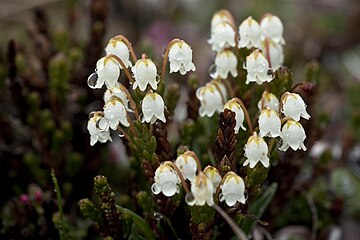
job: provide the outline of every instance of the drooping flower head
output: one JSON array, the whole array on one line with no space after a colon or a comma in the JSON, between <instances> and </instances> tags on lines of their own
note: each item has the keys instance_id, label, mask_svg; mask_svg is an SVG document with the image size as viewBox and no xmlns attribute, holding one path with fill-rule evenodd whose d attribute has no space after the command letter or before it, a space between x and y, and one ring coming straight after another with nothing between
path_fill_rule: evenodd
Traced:
<instances>
[{"instance_id":1,"label":"drooping flower head","mask_svg":"<svg viewBox=\"0 0 360 240\"><path fill-rule=\"evenodd\" d=\"M186 199L188 205L192 206L194 205L201 206L205 205L205 202L208 206L212 206L214 203L213 195L214 191L213 183L211 181L203 172L200 172L195 178L191 185L191 189L192 199Z\"/></svg>"},{"instance_id":2,"label":"drooping flower head","mask_svg":"<svg viewBox=\"0 0 360 240\"><path fill-rule=\"evenodd\" d=\"M147 88L148 84L150 85L152 89L156 90L158 82L157 77L157 70L156 66L151 59L139 59L131 69L134 75L135 82L133 84L133 89L136 89L138 86L141 91L145 91L146 87Z\"/></svg>"},{"instance_id":3,"label":"drooping flower head","mask_svg":"<svg viewBox=\"0 0 360 240\"><path fill-rule=\"evenodd\" d=\"M274 71L278 70L283 64L284 60L283 45L282 45L279 43L269 42L269 46L268 48L263 44L261 44L261 49L264 53L265 55L269 56L270 60L271 69Z\"/></svg>"},{"instance_id":4,"label":"drooping flower head","mask_svg":"<svg viewBox=\"0 0 360 240\"><path fill-rule=\"evenodd\" d=\"M260 133L259 131L259 136L264 137L270 137L274 138L280 136L281 136L281 121L276 111L273 110L269 108L267 108L262 110L258 120Z\"/></svg>"},{"instance_id":5,"label":"drooping flower head","mask_svg":"<svg viewBox=\"0 0 360 240\"><path fill-rule=\"evenodd\" d=\"M225 22L227 22L231 24L234 24L235 22L232 15L231 14L228 10L223 9L214 13L214 14L211 21L211 31L219 24Z\"/></svg>"},{"instance_id":6,"label":"drooping flower head","mask_svg":"<svg viewBox=\"0 0 360 240\"><path fill-rule=\"evenodd\" d=\"M261 32L263 41L266 37L267 38L275 43L285 44L285 41L283 37L283 29L284 31L283 25L279 17L270 14L266 14L262 19L260 23Z\"/></svg>"},{"instance_id":7,"label":"drooping flower head","mask_svg":"<svg viewBox=\"0 0 360 240\"><path fill-rule=\"evenodd\" d=\"M307 120L311 117L310 116L307 112L306 109L306 105L305 103L299 94L287 92L282 95L281 99L282 103L282 107L281 111L285 116L290 117L295 120L298 121L300 120L300 116Z\"/></svg>"},{"instance_id":8,"label":"drooping flower head","mask_svg":"<svg viewBox=\"0 0 360 240\"><path fill-rule=\"evenodd\" d=\"M246 199L245 196L245 185L243 179L235 173L231 171L224 176L225 178L222 185L220 186L221 190L220 199L221 202L225 201L226 204L230 207L234 206L237 202L241 202L239 203L245 204Z\"/></svg>"},{"instance_id":9,"label":"drooping flower head","mask_svg":"<svg viewBox=\"0 0 360 240\"><path fill-rule=\"evenodd\" d=\"M183 175L185 180L188 179L192 182L195 178L197 169L197 165L196 161L193 156L193 152L188 151L178 156L175 162L176 165L180 170Z\"/></svg>"},{"instance_id":10,"label":"drooping flower head","mask_svg":"<svg viewBox=\"0 0 360 240\"><path fill-rule=\"evenodd\" d=\"M158 119L165 123L166 119L164 113L165 104L162 98L159 94L150 92L146 94L142 102L142 109L143 117L142 122L145 122L153 124Z\"/></svg>"},{"instance_id":11,"label":"drooping flower head","mask_svg":"<svg viewBox=\"0 0 360 240\"><path fill-rule=\"evenodd\" d=\"M216 56L215 61L216 71L214 77L219 77L223 79L227 79L230 72L233 77L235 77L238 75L237 70L237 65L238 61L237 58L234 53L230 50L221 50L223 51L218 52Z\"/></svg>"},{"instance_id":12,"label":"drooping flower head","mask_svg":"<svg viewBox=\"0 0 360 240\"><path fill-rule=\"evenodd\" d=\"M94 89L98 89L102 87L105 84L107 88L113 88L116 84L120 75L120 70L118 62L113 58L108 56L105 56L98 60L95 73L91 74L88 79L88 86Z\"/></svg>"},{"instance_id":13,"label":"drooping flower head","mask_svg":"<svg viewBox=\"0 0 360 240\"><path fill-rule=\"evenodd\" d=\"M264 109L269 108L277 112L279 112L280 103L276 96L273 94L266 91L264 91L262 95L262 97L260 101L258 102L258 106L259 110L263 110Z\"/></svg>"},{"instance_id":14,"label":"drooping flower head","mask_svg":"<svg viewBox=\"0 0 360 240\"><path fill-rule=\"evenodd\" d=\"M109 124L107 120L103 115L103 114L99 112L95 112L90 118L87 125L87 130L89 131L90 137L90 145L92 146L98 141L102 143L104 143L108 141L112 141L112 139L110 135Z\"/></svg>"},{"instance_id":15,"label":"drooping flower head","mask_svg":"<svg viewBox=\"0 0 360 240\"><path fill-rule=\"evenodd\" d=\"M269 70L271 71L269 67L269 63L268 61L261 51L257 49L257 50L253 51L250 55L246 57L246 66L243 67L247 70L246 85L250 82L255 82L260 85L264 82L270 82L273 78L272 72L269 75Z\"/></svg>"},{"instance_id":16,"label":"drooping flower head","mask_svg":"<svg viewBox=\"0 0 360 240\"><path fill-rule=\"evenodd\" d=\"M113 54L120 58L121 60L127 68L132 66L132 64L130 60L129 59L129 49L125 42L123 40L121 36L116 36L112 38L111 38L107 45L105 49L107 55ZM122 68L121 65L118 67Z\"/></svg>"},{"instance_id":17,"label":"drooping flower head","mask_svg":"<svg viewBox=\"0 0 360 240\"><path fill-rule=\"evenodd\" d=\"M104 109L104 115L107 120L108 120L109 126L111 129L116 130L120 122L124 127L129 127L130 125L127 119L127 114L126 109L121 99L115 96L114 96L105 104Z\"/></svg>"},{"instance_id":18,"label":"drooping flower head","mask_svg":"<svg viewBox=\"0 0 360 240\"><path fill-rule=\"evenodd\" d=\"M266 143L263 138L259 136L254 132L255 133L251 136L249 138L246 145L245 146L245 156L247 159L243 164L243 166L250 164L250 168L254 168L256 164L260 161L264 167L269 167L269 159L267 155L268 153L268 147Z\"/></svg>"},{"instance_id":19,"label":"drooping flower head","mask_svg":"<svg viewBox=\"0 0 360 240\"><path fill-rule=\"evenodd\" d=\"M166 164L162 164L156 169L154 179L154 183L151 187L151 189L154 194L159 194L161 191L165 196L169 197L173 196L175 193L179 193L180 190L178 185L180 182L180 180L175 170L169 165L165 163Z\"/></svg>"},{"instance_id":20,"label":"drooping flower head","mask_svg":"<svg viewBox=\"0 0 360 240\"><path fill-rule=\"evenodd\" d=\"M225 86L219 81L212 81L203 86L198 88L196 92L196 96L200 101L201 105L199 109L199 114L201 117L206 116L210 117L216 112L221 112L223 108L224 101L226 101L227 94Z\"/></svg>"},{"instance_id":21,"label":"drooping flower head","mask_svg":"<svg viewBox=\"0 0 360 240\"><path fill-rule=\"evenodd\" d=\"M194 63L192 61L193 55L192 57L192 52L193 52L189 45L184 41L180 40L173 43L170 48L168 58L169 56L170 68L170 73L175 72L180 72L181 75L185 75L187 72L196 70Z\"/></svg>"},{"instance_id":22,"label":"drooping flower head","mask_svg":"<svg viewBox=\"0 0 360 240\"><path fill-rule=\"evenodd\" d=\"M209 45L210 43L213 51L219 51L229 47L235 47L236 45L236 40L235 42L236 37L236 33L233 27L230 23L226 22L221 22L212 29L211 33L211 37L208 41Z\"/></svg>"},{"instance_id":23,"label":"drooping flower head","mask_svg":"<svg viewBox=\"0 0 360 240\"><path fill-rule=\"evenodd\" d=\"M107 89L104 94L103 98L105 103L107 103L111 98L111 97L115 96L121 99L127 111L129 110L128 104L129 106L129 101L128 99L124 88L125 88L124 86L118 83L116 83L115 87Z\"/></svg>"},{"instance_id":24,"label":"drooping flower head","mask_svg":"<svg viewBox=\"0 0 360 240\"><path fill-rule=\"evenodd\" d=\"M214 167L210 165L208 165L203 171L206 176L210 179L213 184L214 192L215 192L220 183L222 178L218 170Z\"/></svg>"},{"instance_id":25,"label":"drooping flower head","mask_svg":"<svg viewBox=\"0 0 360 240\"><path fill-rule=\"evenodd\" d=\"M239 31L240 39L238 46L239 48L243 48L245 47L249 49L253 47L258 48L260 47L261 33L260 26L256 20L255 20L250 16L242 22L239 27Z\"/></svg>"},{"instance_id":26,"label":"drooping flower head","mask_svg":"<svg viewBox=\"0 0 360 240\"><path fill-rule=\"evenodd\" d=\"M246 129L243 124L244 120L244 113L239 103L239 99L238 98L234 98L225 103L224 108L224 109L228 109L236 113L235 114L236 125L234 129L236 134L238 133L240 128L244 130L246 130Z\"/></svg>"},{"instance_id":27,"label":"drooping flower head","mask_svg":"<svg viewBox=\"0 0 360 240\"><path fill-rule=\"evenodd\" d=\"M305 131L300 123L296 121L292 120L288 120L284 125L282 129L282 146L278 150L285 151L290 147L295 151L299 149L306 151L307 149L304 144L304 139L305 141L306 137Z\"/></svg>"}]
</instances>

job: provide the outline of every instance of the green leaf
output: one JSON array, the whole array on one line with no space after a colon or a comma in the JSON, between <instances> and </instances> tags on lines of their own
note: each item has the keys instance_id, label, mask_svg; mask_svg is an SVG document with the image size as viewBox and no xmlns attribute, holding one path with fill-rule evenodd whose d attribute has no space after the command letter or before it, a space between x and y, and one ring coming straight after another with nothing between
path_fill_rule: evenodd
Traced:
<instances>
[{"instance_id":1,"label":"green leaf","mask_svg":"<svg viewBox=\"0 0 360 240\"><path fill-rule=\"evenodd\" d=\"M134 223L141 234L142 233L145 237L145 239L150 240L155 240L155 238L149 225L145 220L134 212L126 208L116 205L117 210L122 213L126 213L131 215Z\"/></svg>"},{"instance_id":2,"label":"green leaf","mask_svg":"<svg viewBox=\"0 0 360 240\"><path fill-rule=\"evenodd\" d=\"M277 183L272 183L268 189L264 192L264 194L254 201L254 202L250 207L248 213L253 215L257 217L257 219L260 219L269 204L273 198L276 192L277 188ZM246 234L250 234L251 231L255 224L255 221L251 219L247 218L242 224L241 228Z\"/></svg>"}]
</instances>

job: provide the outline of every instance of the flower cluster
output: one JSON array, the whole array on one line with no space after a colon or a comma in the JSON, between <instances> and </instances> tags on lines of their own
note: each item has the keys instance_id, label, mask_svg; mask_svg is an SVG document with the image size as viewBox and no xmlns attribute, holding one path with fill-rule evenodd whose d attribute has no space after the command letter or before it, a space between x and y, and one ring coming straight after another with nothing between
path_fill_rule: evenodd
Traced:
<instances>
[{"instance_id":1,"label":"flower cluster","mask_svg":"<svg viewBox=\"0 0 360 240\"><path fill-rule=\"evenodd\" d=\"M179 184L182 184L187 192L186 199L187 204L191 206L195 205L202 206L206 204L210 206L214 205L214 198L218 198L221 202L225 201L226 205L230 207L234 206L237 202L245 204L245 185L243 179L235 173L231 171L225 174L222 178L217 168L209 165L202 171L198 157L191 151L186 151L186 152L178 156L175 162L167 161L163 163L156 169L155 173L154 182L151 188L152 192L157 195L162 192L165 196L170 197L179 192ZM188 188L188 184L185 180L189 181L191 185L190 191Z\"/></svg>"},{"instance_id":2,"label":"flower cluster","mask_svg":"<svg viewBox=\"0 0 360 240\"><path fill-rule=\"evenodd\" d=\"M238 60L234 52L238 48L248 48L252 52L247 56L243 66L247 73L245 83L255 82L260 85L271 82L274 78L274 71L280 68L284 61L283 48L285 42L283 35L283 24L279 18L270 14L266 14L259 23L250 16L241 23L237 33L234 20L230 13L224 9L214 14L211 23L211 37L209 42L216 53L215 64L215 73L210 75L214 79L197 90L196 95L200 102L199 115L209 117L226 109L234 111L236 123L234 130L236 135L240 129L245 131L244 120L246 119L249 130L251 134L245 146L245 158L244 166L248 165L253 169L259 161L265 167L269 167L270 161L268 155L272 149L274 142L269 149L266 138L280 138L282 145L279 149L285 152L290 146L293 150L306 149L303 143L306 137L304 129L299 122L300 118L309 119L309 115L306 111L306 106L300 95L287 92L281 95L281 103L276 96L265 90L258 104L260 112L258 119L258 132L254 132L250 117L245 105L239 98L235 97L227 101L228 92L230 84L226 84L230 73L234 77L238 76L237 68Z\"/></svg>"},{"instance_id":3,"label":"flower cluster","mask_svg":"<svg viewBox=\"0 0 360 240\"><path fill-rule=\"evenodd\" d=\"M88 86L94 89L100 89L105 85L107 89L104 94L103 98L105 102L103 112L99 111L92 115L89 120L87 128L91 136L91 140L90 144L93 145L98 141L102 143L112 140L110 133L110 129L115 130L119 130L122 134L126 132L122 128L132 127L133 121L140 120L147 123L153 124L158 120L166 123L165 112L165 104L163 98L159 93L155 92L161 79L155 63L144 54L141 59L137 59L130 42L123 36L119 35L112 38L108 43L105 49L106 55L97 61L95 73L91 74L88 79ZM169 43L163 61L163 65L162 74L165 74L167 61L169 60L170 64L170 73L175 72L179 72L183 75L189 71L195 71L195 66L192 61L192 50L186 42L178 39L174 39ZM142 119L140 115L136 104L127 88L119 82L120 75L121 71L124 71L134 91L138 89L145 94L141 102ZM129 59L131 54L133 62Z\"/></svg>"}]
</instances>

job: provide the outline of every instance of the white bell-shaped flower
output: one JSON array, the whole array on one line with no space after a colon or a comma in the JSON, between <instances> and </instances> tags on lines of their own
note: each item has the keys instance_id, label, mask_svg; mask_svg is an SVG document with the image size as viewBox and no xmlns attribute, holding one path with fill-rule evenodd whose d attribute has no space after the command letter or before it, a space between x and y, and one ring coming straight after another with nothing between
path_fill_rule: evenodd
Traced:
<instances>
[{"instance_id":1,"label":"white bell-shaped flower","mask_svg":"<svg viewBox=\"0 0 360 240\"><path fill-rule=\"evenodd\" d=\"M262 97L260 101L258 102L258 106L259 110L262 110L268 108L272 109L277 112L279 112L280 102L275 95L266 91L264 91L262 95Z\"/></svg>"},{"instance_id":2,"label":"white bell-shaped flower","mask_svg":"<svg viewBox=\"0 0 360 240\"><path fill-rule=\"evenodd\" d=\"M111 97L115 96L121 99L127 111L129 111L130 110L128 106L129 106L129 101L127 97L126 93L124 89L124 86L118 83L116 83L115 87L107 89L104 94L103 98L105 103L107 103L111 98Z\"/></svg>"},{"instance_id":3,"label":"white bell-shaped flower","mask_svg":"<svg viewBox=\"0 0 360 240\"><path fill-rule=\"evenodd\" d=\"M178 156L175 162L176 165L180 170L185 180L188 179L192 182L195 178L197 169L197 165L196 161L193 156L192 152L188 151Z\"/></svg>"},{"instance_id":4,"label":"white bell-shaped flower","mask_svg":"<svg viewBox=\"0 0 360 240\"><path fill-rule=\"evenodd\" d=\"M192 61L193 56L192 54L193 52L190 46L184 41L180 40L181 41L177 41L171 45L168 56L170 64L170 73L175 72L180 72L181 75L185 75L187 72L196 70L196 68L193 62Z\"/></svg>"},{"instance_id":5,"label":"white bell-shaped flower","mask_svg":"<svg viewBox=\"0 0 360 240\"><path fill-rule=\"evenodd\" d=\"M245 146L245 156L247 159L243 164L243 166L250 164L250 168L254 168L256 164L260 161L264 167L269 167L268 148L267 144L266 143L263 138L259 136L254 132L255 133L251 136L249 138L246 145Z\"/></svg>"},{"instance_id":6,"label":"white bell-shaped flower","mask_svg":"<svg viewBox=\"0 0 360 240\"><path fill-rule=\"evenodd\" d=\"M218 170L214 167L210 165L208 165L203 171L206 176L210 179L213 185L214 191L215 192L220 183L222 179L220 174Z\"/></svg>"},{"instance_id":7,"label":"white bell-shaped flower","mask_svg":"<svg viewBox=\"0 0 360 240\"><path fill-rule=\"evenodd\" d=\"M99 59L96 65L96 70L95 74L90 75L88 81L88 85L92 88L97 89L95 88L100 88L105 84L107 88L111 88L115 86L117 82L120 75L120 70L118 62L113 58L108 56L106 56L100 59Z\"/></svg>"},{"instance_id":8,"label":"white bell-shaped flower","mask_svg":"<svg viewBox=\"0 0 360 240\"><path fill-rule=\"evenodd\" d=\"M235 47L236 46L235 37L236 39L236 34L234 29L230 23L226 22L222 22L217 25L213 28L211 33L211 37L208 41L209 45L210 43L213 51L219 51L225 48L231 47Z\"/></svg>"},{"instance_id":9,"label":"white bell-shaped flower","mask_svg":"<svg viewBox=\"0 0 360 240\"><path fill-rule=\"evenodd\" d=\"M170 197L177 193L179 193L180 190L178 185L180 182L180 180L176 172L170 165L166 164L162 164L156 169L155 173L154 180L155 181L151 187L151 189L154 194L159 194L161 191L165 196Z\"/></svg>"},{"instance_id":10,"label":"white bell-shaped flower","mask_svg":"<svg viewBox=\"0 0 360 240\"><path fill-rule=\"evenodd\" d=\"M143 117L142 122L145 122L153 124L158 119L165 123L166 119L164 113L165 106L164 101L160 95L156 93L147 93L144 98L142 102L142 109Z\"/></svg>"},{"instance_id":11,"label":"white bell-shaped flower","mask_svg":"<svg viewBox=\"0 0 360 240\"><path fill-rule=\"evenodd\" d=\"M112 38L111 38L105 49L106 54L108 55L112 54L117 56L123 62L126 67L127 68L132 66L132 64L130 60L129 59L129 49L125 42L121 39L121 37L116 36ZM118 67L122 68L121 65Z\"/></svg>"},{"instance_id":12,"label":"white bell-shaped flower","mask_svg":"<svg viewBox=\"0 0 360 240\"><path fill-rule=\"evenodd\" d=\"M269 108L267 108L262 110L258 120L260 132L259 131L259 136L262 137L270 137L274 138L280 136L281 136L281 121L276 111L273 110Z\"/></svg>"},{"instance_id":13,"label":"white bell-shaped flower","mask_svg":"<svg viewBox=\"0 0 360 240\"><path fill-rule=\"evenodd\" d=\"M214 189L213 184L209 178L202 172L200 172L195 178L191 185L191 195L186 197L186 201L188 205L192 206L194 205L201 206L205 205L205 203L209 206L210 206L214 205L214 201L213 197Z\"/></svg>"},{"instance_id":14,"label":"white bell-shaped flower","mask_svg":"<svg viewBox=\"0 0 360 240\"><path fill-rule=\"evenodd\" d=\"M307 149L304 144L304 139L305 141L306 137L305 131L300 123L296 121L292 120L288 120L284 125L282 128L282 146L278 150L285 151L290 147L295 151L299 149L306 151Z\"/></svg>"},{"instance_id":15,"label":"white bell-shaped flower","mask_svg":"<svg viewBox=\"0 0 360 240\"><path fill-rule=\"evenodd\" d=\"M271 70L272 68L274 72L275 71L280 68L283 64L284 60L283 45L279 43L274 43L276 42L269 41L268 47L265 46L265 41L263 41L261 45L261 49L263 53L267 56L269 56L270 60Z\"/></svg>"},{"instance_id":16,"label":"white bell-shaped flower","mask_svg":"<svg viewBox=\"0 0 360 240\"><path fill-rule=\"evenodd\" d=\"M253 47L258 48L260 48L261 33L260 26L256 20L255 20L250 16L242 22L239 27L239 31L240 39L238 46L239 48L243 48L245 47L249 49Z\"/></svg>"},{"instance_id":17,"label":"white bell-shaped flower","mask_svg":"<svg viewBox=\"0 0 360 240\"><path fill-rule=\"evenodd\" d=\"M282 23L279 17L269 14L268 14L261 20L260 25L262 37L263 41L266 38L276 43L285 44L285 41L283 37L283 32L284 28Z\"/></svg>"},{"instance_id":18,"label":"white bell-shaped flower","mask_svg":"<svg viewBox=\"0 0 360 240\"><path fill-rule=\"evenodd\" d=\"M260 85L264 82L271 82L274 76L273 77L272 72L269 67L269 63L268 61L261 51L257 50L254 50L250 55L246 57L246 65L243 67L247 70L246 85L250 82L255 82ZM271 73L269 75L269 71L270 69Z\"/></svg>"},{"instance_id":19,"label":"white bell-shaped flower","mask_svg":"<svg viewBox=\"0 0 360 240\"><path fill-rule=\"evenodd\" d=\"M238 133L240 128L244 130L246 130L246 129L243 124L244 120L244 114L243 109L242 109L240 104L239 103L240 100L238 98L234 98L230 100L224 105L224 109L228 109L235 113L235 117L236 123L234 130L236 135Z\"/></svg>"},{"instance_id":20,"label":"white bell-shaped flower","mask_svg":"<svg viewBox=\"0 0 360 240\"><path fill-rule=\"evenodd\" d=\"M235 173L231 171L224 176L225 178L222 185L220 186L221 190L221 195L220 193L219 199L222 203L224 200L226 204L230 207L234 206L237 202L241 202L239 203L245 204L246 200L245 195L245 185L243 179Z\"/></svg>"},{"instance_id":21,"label":"white bell-shaped flower","mask_svg":"<svg viewBox=\"0 0 360 240\"><path fill-rule=\"evenodd\" d=\"M237 58L234 53L230 50L223 50L219 52L218 52L215 59L216 73L215 71L214 78L219 77L223 79L227 78L230 72L233 77L237 77L238 73L237 72L237 65L238 61Z\"/></svg>"},{"instance_id":22,"label":"white bell-shaped flower","mask_svg":"<svg viewBox=\"0 0 360 240\"><path fill-rule=\"evenodd\" d=\"M216 112L221 112L223 108L224 102L225 101L226 101L227 94L225 86L220 82L218 81L212 81L203 86L204 87L199 87L196 92L196 95L199 100L201 104L200 108L199 109L199 115L202 117L206 116L211 117Z\"/></svg>"},{"instance_id":23,"label":"white bell-shaped flower","mask_svg":"<svg viewBox=\"0 0 360 240\"><path fill-rule=\"evenodd\" d=\"M283 94L281 98L282 102L282 107L281 111L285 116L290 117L295 120L298 121L300 120L300 116L307 120L311 117L310 116L307 112L306 109L306 105L305 103L299 94L287 92Z\"/></svg>"},{"instance_id":24,"label":"white bell-shaped flower","mask_svg":"<svg viewBox=\"0 0 360 240\"><path fill-rule=\"evenodd\" d=\"M133 89L136 89L138 86L141 91L145 91L146 87L147 88L148 83L155 91L157 88L158 81L157 76L157 70L156 66L151 59L139 59L131 69L134 75L134 79L135 81L133 84Z\"/></svg>"},{"instance_id":25,"label":"white bell-shaped flower","mask_svg":"<svg viewBox=\"0 0 360 240\"><path fill-rule=\"evenodd\" d=\"M101 115L102 114L96 113L89 119L87 126L87 130L89 131L90 137L90 145L92 146L98 141L102 143L104 143L108 141L112 141L112 139L110 135L109 124L106 118Z\"/></svg>"},{"instance_id":26,"label":"white bell-shaped flower","mask_svg":"<svg viewBox=\"0 0 360 240\"><path fill-rule=\"evenodd\" d=\"M230 13L226 10L220 10L215 13L214 14L211 21L211 31L219 24L225 22L232 23L234 22L233 18Z\"/></svg>"},{"instance_id":27,"label":"white bell-shaped flower","mask_svg":"<svg viewBox=\"0 0 360 240\"><path fill-rule=\"evenodd\" d=\"M105 104L104 109L104 115L107 120L108 120L110 128L114 130L116 130L120 122L124 127L129 127L130 125L127 119L127 114L126 109L121 99L115 96L114 96Z\"/></svg>"}]
</instances>

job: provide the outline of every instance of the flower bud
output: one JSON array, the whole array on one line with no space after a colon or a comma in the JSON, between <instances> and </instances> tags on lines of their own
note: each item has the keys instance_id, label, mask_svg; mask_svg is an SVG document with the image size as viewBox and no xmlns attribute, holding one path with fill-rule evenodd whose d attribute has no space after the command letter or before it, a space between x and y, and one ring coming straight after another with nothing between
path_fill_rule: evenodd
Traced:
<instances>
[{"instance_id":1,"label":"flower bud","mask_svg":"<svg viewBox=\"0 0 360 240\"><path fill-rule=\"evenodd\" d=\"M145 122L153 124L158 119L165 123L166 119L164 113L165 104L162 98L159 94L155 93L147 93L144 98L142 102L142 109L143 117L142 122Z\"/></svg>"},{"instance_id":2,"label":"flower bud","mask_svg":"<svg viewBox=\"0 0 360 240\"><path fill-rule=\"evenodd\" d=\"M269 67L269 63L268 61L261 51L257 50L254 50L250 55L246 57L246 66L243 67L247 70L247 74L246 85L250 82L255 82L260 85L264 82L270 82L273 78L272 71L269 75L269 70L271 70Z\"/></svg>"},{"instance_id":3,"label":"flower bud","mask_svg":"<svg viewBox=\"0 0 360 240\"><path fill-rule=\"evenodd\" d=\"M269 41L268 47L265 46L265 41L263 41L261 45L261 49L262 51L265 55L270 57L270 62L271 68L274 72L275 71L280 68L283 64L284 60L283 45L279 44L281 43L276 43L272 41Z\"/></svg>"},{"instance_id":4,"label":"flower bud","mask_svg":"<svg viewBox=\"0 0 360 240\"><path fill-rule=\"evenodd\" d=\"M118 79L120 75L120 70L119 66L117 62L114 58L106 56L100 59L99 59L96 65L96 71L97 77L96 81L94 85L92 85L92 88L100 88L105 84L107 88L111 88L115 86Z\"/></svg>"},{"instance_id":5,"label":"flower bud","mask_svg":"<svg viewBox=\"0 0 360 240\"><path fill-rule=\"evenodd\" d=\"M107 89L104 94L103 98L105 103L106 103L114 96L115 96L122 100L123 103L127 111L130 110L129 107L129 101L127 97L126 93L124 89L124 86L118 83L115 86L115 87Z\"/></svg>"},{"instance_id":6,"label":"flower bud","mask_svg":"<svg viewBox=\"0 0 360 240\"><path fill-rule=\"evenodd\" d=\"M255 20L250 16L242 22L239 28L240 41L239 42L238 47L241 48L247 47L245 48L251 49L252 47L259 48L260 46L260 39L261 35L260 26L256 20Z\"/></svg>"},{"instance_id":7,"label":"flower bud","mask_svg":"<svg viewBox=\"0 0 360 240\"><path fill-rule=\"evenodd\" d=\"M135 82L133 84L133 89L136 89L138 86L141 91L145 91L146 88L149 83L153 90L157 89L158 80L157 79L157 69L155 65L151 59L139 59L131 69L134 75Z\"/></svg>"},{"instance_id":8,"label":"flower bud","mask_svg":"<svg viewBox=\"0 0 360 240\"><path fill-rule=\"evenodd\" d=\"M109 126L107 119L100 114L99 113L95 113L89 120L87 126L90 136L90 145L92 146L98 141L102 143L109 141L107 140L112 141L112 139L110 135Z\"/></svg>"},{"instance_id":9,"label":"flower bud","mask_svg":"<svg viewBox=\"0 0 360 240\"><path fill-rule=\"evenodd\" d=\"M121 99L115 96L114 96L105 104L104 109L104 115L107 120L108 120L109 126L111 129L116 130L120 122L124 127L129 127L130 125L127 119L127 114L126 109Z\"/></svg>"},{"instance_id":10,"label":"flower bud","mask_svg":"<svg viewBox=\"0 0 360 240\"><path fill-rule=\"evenodd\" d=\"M162 164L156 169L154 179L154 183L151 187L151 189L154 194L159 194L161 191L165 196L169 197L173 196L175 193L179 193L180 190L178 185L180 182L180 180L176 173L176 172L170 165L166 164Z\"/></svg>"},{"instance_id":11,"label":"flower bud","mask_svg":"<svg viewBox=\"0 0 360 240\"><path fill-rule=\"evenodd\" d=\"M305 103L299 94L287 92L283 94L281 98L282 102L282 107L281 111L285 116L290 117L295 120L298 121L300 120L300 116L307 120L311 117L310 116L307 112L306 109L306 105Z\"/></svg>"},{"instance_id":12,"label":"flower bud","mask_svg":"<svg viewBox=\"0 0 360 240\"><path fill-rule=\"evenodd\" d=\"M192 201L187 201L187 204L191 206L195 205L200 206L206 205L205 204L205 202L208 206L212 206L214 204L213 195L214 190L213 185L213 184L209 178L202 172L200 172L195 178L195 179L192 183L191 188L191 192L193 199L190 200Z\"/></svg>"},{"instance_id":13,"label":"flower bud","mask_svg":"<svg viewBox=\"0 0 360 240\"><path fill-rule=\"evenodd\" d=\"M192 57L192 52L193 52L189 45L184 41L180 40L172 44L170 48L168 58L169 56L170 68L170 73L175 72L180 72L181 75L185 75L187 72L196 70L194 63L192 61L193 55Z\"/></svg>"},{"instance_id":14,"label":"flower bud","mask_svg":"<svg viewBox=\"0 0 360 240\"><path fill-rule=\"evenodd\" d=\"M261 137L265 137L265 136L274 138L280 136L281 136L281 121L277 113L273 110L269 108L267 108L262 110L258 120L259 124L259 130L260 128L259 136Z\"/></svg>"},{"instance_id":15,"label":"flower bud","mask_svg":"<svg viewBox=\"0 0 360 240\"><path fill-rule=\"evenodd\" d=\"M234 98L225 103L224 108L224 109L228 109L234 112L235 112L235 116L236 124L234 130L236 135L239 131L240 127L242 128L240 129L246 130L246 129L243 124L244 120L244 113L239 103L239 99L238 98Z\"/></svg>"},{"instance_id":16,"label":"flower bud","mask_svg":"<svg viewBox=\"0 0 360 240\"><path fill-rule=\"evenodd\" d=\"M233 52L229 50L223 50L219 52L218 52L215 59L216 72L215 73L215 78L219 76L220 78L224 79L228 78L228 75L230 72L233 77L237 77L238 73L237 72L237 62L238 64L237 58Z\"/></svg>"},{"instance_id":17,"label":"flower bud","mask_svg":"<svg viewBox=\"0 0 360 240\"><path fill-rule=\"evenodd\" d=\"M188 179L192 182L195 178L197 169L197 165L196 161L193 157L191 153L191 152L188 151L178 156L175 162L176 165L180 170L185 180Z\"/></svg>"},{"instance_id":18,"label":"flower bud","mask_svg":"<svg viewBox=\"0 0 360 240\"><path fill-rule=\"evenodd\" d=\"M211 37L208 41L209 45L210 43L213 51L219 51L225 48L231 47L235 47L236 45L235 38L236 34L231 24L227 22L221 22L212 29L211 33Z\"/></svg>"},{"instance_id":19,"label":"flower bud","mask_svg":"<svg viewBox=\"0 0 360 240\"><path fill-rule=\"evenodd\" d=\"M245 185L243 179L232 171L231 171L226 174L223 184L219 187L221 188L221 193L219 197L221 202L225 201L226 204L230 207L234 206L237 202L241 202L239 203L245 204L246 199L245 196Z\"/></svg>"},{"instance_id":20,"label":"flower bud","mask_svg":"<svg viewBox=\"0 0 360 240\"><path fill-rule=\"evenodd\" d=\"M216 112L221 112L223 108L224 101L226 98L227 94L225 86L220 82L218 81L213 81L209 83L202 87L199 87L196 92L196 96L200 101L201 105L199 109L199 115L202 117L206 116L211 117Z\"/></svg>"},{"instance_id":21,"label":"flower bud","mask_svg":"<svg viewBox=\"0 0 360 240\"><path fill-rule=\"evenodd\" d=\"M117 56L117 57L121 59L121 60L127 68L132 66L132 64L130 60L129 59L129 50L128 46L124 42L121 37L117 36L111 38L105 49L106 54L108 55L112 54ZM118 67L122 68L121 66Z\"/></svg>"},{"instance_id":22,"label":"flower bud","mask_svg":"<svg viewBox=\"0 0 360 240\"><path fill-rule=\"evenodd\" d=\"M221 181L221 176L218 170L214 167L210 165L208 165L203 171L205 175L209 178L213 185L214 191L215 192Z\"/></svg>"},{"instance_id":23,"label":"flower bud","mask_svg":"<svg viewBox=\"0 0 360 240\"><path fill-rule=\"evenodd\" d=\"M280 103L276 96L273 94L266 91L264 91L262 95L262 97L260 101L258 102L258 106L259 110L263 110L264 109L269 108L275 111L275 112L279 112L279 109Z\"/></svg>"},{"instance_id":24,"label":"flower bud","mask_svg":"<svg viewBox=\"0 0 360 240\"><path fill-rule=\"evenodd\" d=\"M260 25L263 40L266 38L276 43L285 44L285 41L283 37L283 25L279 17L269 14L268 14L261 20Z\"/></svg>"},{"instance_id":25,"label":"flower bud","mask_svg":"<svg viewBox=\"0 0 360 240\"><path fill-rule=\"evenodd\" d=\"M247 159L243 164L243 166L250 164L250 168L254 168L256 164L260 161L263 165L265 168L269 167L269 159L267 155L268 153L268 147L265 141L254 132L255 133L251 136L249 138L246 145L245 146L245 154L244 154Z\"/></svg>"},{"instance_id":26,"label":"flower bud","mask_svg":"<svg viewBox=\"0 0 360 240\"><path fill-rule=\"evenodd\" d=\"M290 147L295 151L299 149L306 151L307 149L304 144L304 139L305 141L306 137L305 131L300 123L296 121L292 120L288 120L284 125L282 129L282 146L278 150L285 151Z\"/></svg>"}]
</instances>

